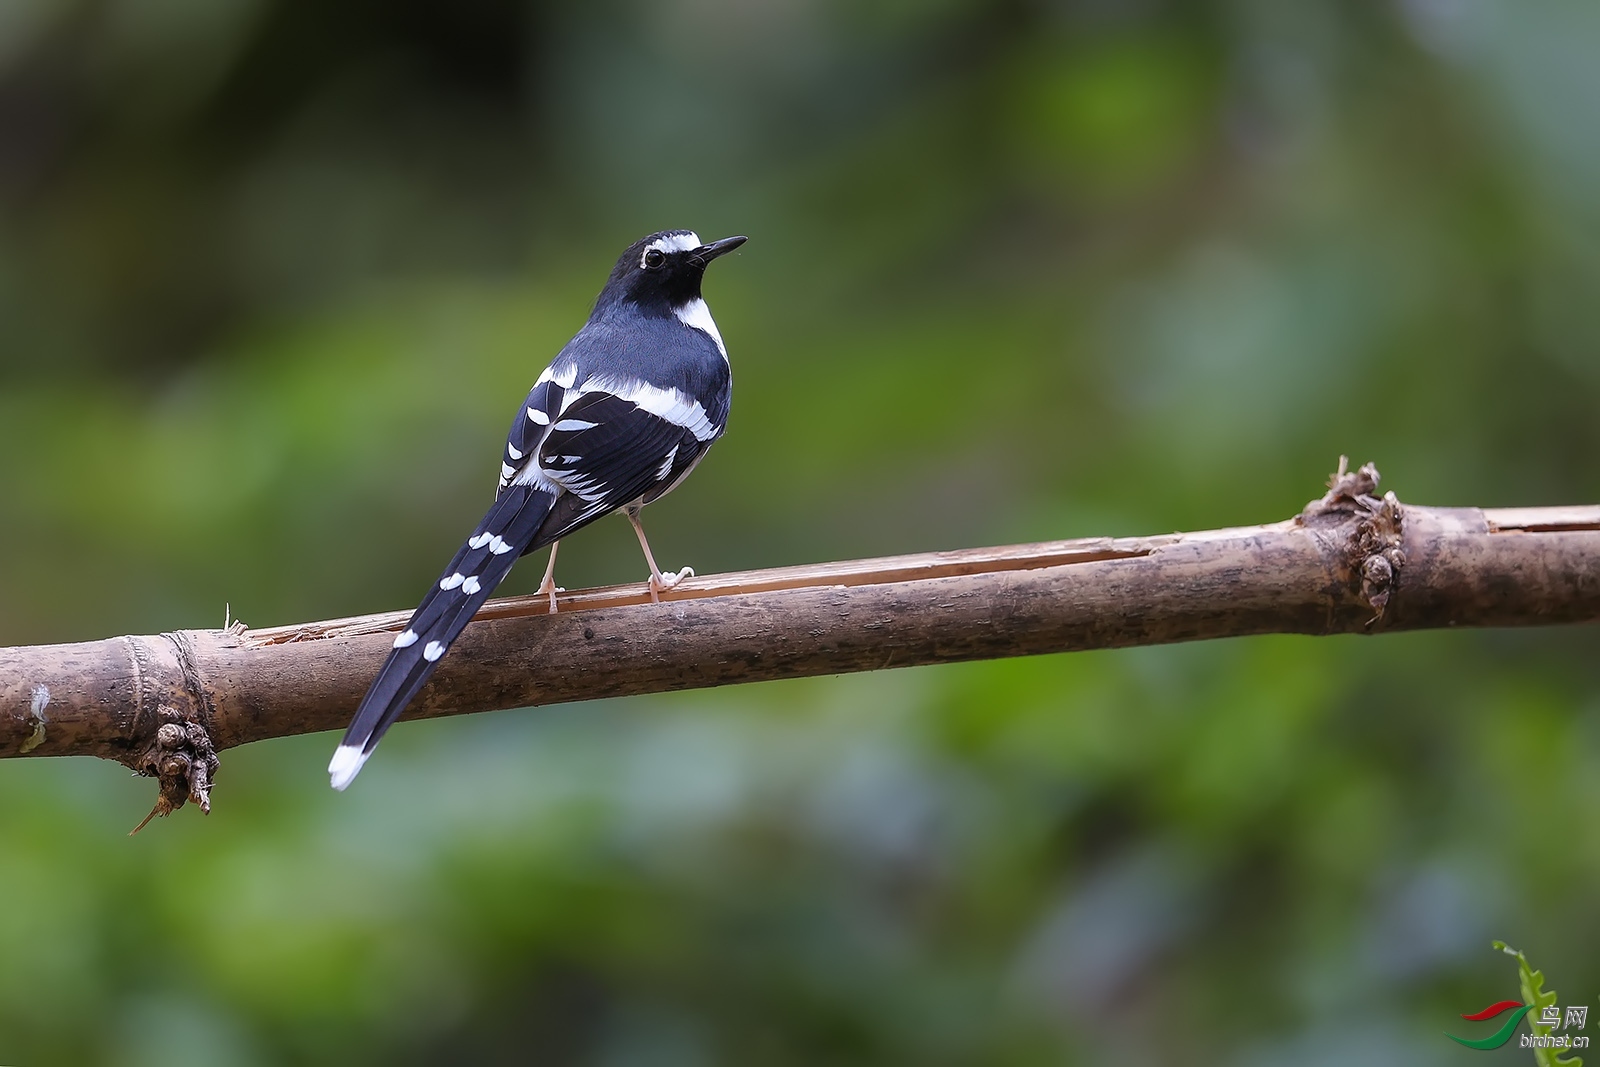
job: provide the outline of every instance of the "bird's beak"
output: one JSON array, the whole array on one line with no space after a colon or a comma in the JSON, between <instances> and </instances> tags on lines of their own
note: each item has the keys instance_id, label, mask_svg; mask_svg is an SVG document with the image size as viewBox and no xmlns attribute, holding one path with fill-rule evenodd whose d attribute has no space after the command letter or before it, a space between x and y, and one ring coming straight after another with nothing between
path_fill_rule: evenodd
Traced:
<instances>
[{"instance_id":1,"label":"bird's beak","mask_svg":"<svg viewBox=\"0 0 1600 1067\"><path fill-rule=\"evenodd\" d=\"M733 250L744 244L747 240L747 236L733 236L702 245L693 251L693 255L703 266L715 258Z\"/></svg>"}]
</instances>

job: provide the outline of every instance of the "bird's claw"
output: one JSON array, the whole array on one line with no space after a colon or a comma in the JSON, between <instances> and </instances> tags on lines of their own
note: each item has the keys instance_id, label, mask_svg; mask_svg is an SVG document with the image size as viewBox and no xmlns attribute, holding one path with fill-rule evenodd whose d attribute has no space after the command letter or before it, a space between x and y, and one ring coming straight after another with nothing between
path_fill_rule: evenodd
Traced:
<instances>
[{"instance_id":1,"label":"bird's claw","mask_svg":"<svg viewBox=\"0 0 1600 1067\"><path fill-rule=\"evenodd\" d=\"M568 592L565 587L556 586L553 584L544 584L536 591L536 595L547 595L549 602L549 614L557 614L557 594Z\"/></svg>"},{"instance_id":2,"label":"bird's claw","mask_svg":"<svg viewBox=\"0 0 1600 1067\"><path fill-rule=\"evenodd\" d=\"M659 603L659 593L674 589L684 578L696 576L692 567L687 566L676 572L668 572L661 574L652 574L647 583L651 597L652 603Z\"/></svg>"}]
</instances>

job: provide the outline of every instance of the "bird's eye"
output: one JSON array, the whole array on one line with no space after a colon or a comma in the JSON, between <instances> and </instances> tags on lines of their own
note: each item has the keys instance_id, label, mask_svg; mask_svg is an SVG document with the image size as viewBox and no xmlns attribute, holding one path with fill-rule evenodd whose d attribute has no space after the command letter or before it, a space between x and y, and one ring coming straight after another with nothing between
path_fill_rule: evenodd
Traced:
<instances>
[{"instance_id":1,"label":"bird's eye","mask_svg":"<svg viewBox=\"0 0 1600 1067\"><path fill-rule=\"evenodd\" d=\"M660 249L650 248L644 254L641 262L644 269L653 270L661 268L666 262L666 255Z\"/></svg>"}]
</instances>

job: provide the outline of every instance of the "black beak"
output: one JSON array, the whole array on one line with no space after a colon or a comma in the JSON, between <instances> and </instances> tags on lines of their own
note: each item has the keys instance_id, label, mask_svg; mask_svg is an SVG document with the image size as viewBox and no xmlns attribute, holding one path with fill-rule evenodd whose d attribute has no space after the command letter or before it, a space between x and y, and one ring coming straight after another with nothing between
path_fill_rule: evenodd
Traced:
<instances>
[{"instance_id":1,"label":"black beak","mask_svg":"<svg viewBox=\"0 0 1600 1067\"><path fill-rule=\"evenodd\" d=\"M693 255L703 266L719 256L732 251L747 242L747 236L733 236L705 244L694 250Z\"/></svg>"}]
</instances>

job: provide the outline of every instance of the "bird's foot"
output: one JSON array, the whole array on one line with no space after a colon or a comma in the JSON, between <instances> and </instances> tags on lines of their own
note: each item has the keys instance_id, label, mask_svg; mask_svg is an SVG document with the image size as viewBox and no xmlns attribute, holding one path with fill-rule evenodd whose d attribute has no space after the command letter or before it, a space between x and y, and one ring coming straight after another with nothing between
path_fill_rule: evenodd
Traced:
<instances>
[{"instance_id":1,"label":"bird's foot","mask_svg":"<svg viewBox=\"0 0 1600 1067\"><path fill-rule=\"evenodd\" d=\"M549 614L557 614L557 594L567 592L566 588L557 586L552 582L547 582L540 585L535 595L547 595L549 602Z\"/></svg>"},{"instance_id":2,"label":"bird's foot","mask_svg":"<svg viewBox=\"0 0 1600 1067\"><path fill-rule=\"evenodd\" d=\"M674 589L684 578L696 576L692 567L686 566L677 572L653 573L647 583L653 603L659 603L659 593Z\"/></svg>"}]
</instances>

